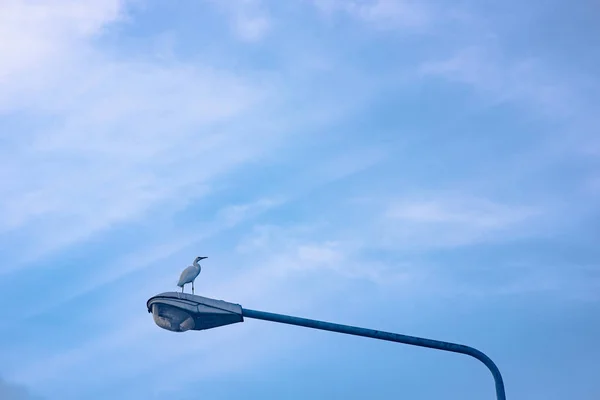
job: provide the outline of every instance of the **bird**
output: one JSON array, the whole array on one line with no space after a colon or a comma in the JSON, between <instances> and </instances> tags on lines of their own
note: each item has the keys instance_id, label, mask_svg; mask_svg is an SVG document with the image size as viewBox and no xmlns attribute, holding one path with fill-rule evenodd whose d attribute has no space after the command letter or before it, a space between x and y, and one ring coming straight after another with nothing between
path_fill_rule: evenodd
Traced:
<instances>
[{"instance_id":1,"label":"bird","mask_svg":"<svg viewBox=\"0 0 600 400\"><path fill-rule=\"evenodd\" d=\"M177 285L182 288L182 294L184 291L184 285L188 283L192 283L192 294L194 294L194 281L201 271L201 266L197 263L201 260L208 258L209 257L196 257L192 265L184 269L180 276L179 281Z\"/></svg>"}]
</instances>

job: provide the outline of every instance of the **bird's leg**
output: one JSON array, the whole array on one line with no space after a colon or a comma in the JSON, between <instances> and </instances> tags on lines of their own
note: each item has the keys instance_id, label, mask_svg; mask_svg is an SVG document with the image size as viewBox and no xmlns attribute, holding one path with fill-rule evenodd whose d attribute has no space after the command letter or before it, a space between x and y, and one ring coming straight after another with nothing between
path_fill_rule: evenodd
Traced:
<instances>
[{"instance_id":1,"label":"bird's leg","mask_svg":"<svg viewBox=\"0 0 600 400\"><path fill-rule=\"evenodd\" d=\"M182 285L182 293L184 293L184 285Z\"/></svg>"},{"instance_id":2,"label":"bird's leg","mask_svg":"<svg viewBox=\"0 0 600 400\"><path fill-rule=\"evenodd\" d=\"M192 294L194 294L194 283L192 280Z\"/></svg>"}]
</instances>

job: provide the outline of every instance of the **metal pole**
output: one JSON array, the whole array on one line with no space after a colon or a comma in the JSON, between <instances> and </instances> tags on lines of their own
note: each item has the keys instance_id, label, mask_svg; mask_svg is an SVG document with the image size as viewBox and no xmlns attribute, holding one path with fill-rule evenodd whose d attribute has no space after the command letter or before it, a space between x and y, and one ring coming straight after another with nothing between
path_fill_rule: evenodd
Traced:
<instances>
[{"instance_id":1,"label":"metal pole","mask_svg":"<svg viewBox=\"0 0 600 400\"><path fill-rule=\"evenodd\" d=\"M287 324L340 333L371 338L429 348L464 354L474 357L483 363L491 372L495 381L496 395L497 400L506 400L505 390L503 380L500 371L491 359L482 352L474 348L464 345L411 336L392 333L339 324L284 315L253 310L242 308L242 315L245 317Z\"/></svg>"}]
</instances>

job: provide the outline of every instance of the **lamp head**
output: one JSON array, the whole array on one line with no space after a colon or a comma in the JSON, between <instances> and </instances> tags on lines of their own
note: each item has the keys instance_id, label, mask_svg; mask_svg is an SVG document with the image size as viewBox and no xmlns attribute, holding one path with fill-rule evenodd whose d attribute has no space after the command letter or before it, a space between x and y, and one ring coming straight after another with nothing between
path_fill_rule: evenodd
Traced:
<instances>
[{"instance_id":1,"label":"lamp head","mask_svg":"<svg viewBox=\"0 0 600 400\"><path fill-rule=\"evenodd\" d=\"M175 332L183 332L191 330L204 330L240 322L243 322L242 309L240 305L227 302L184 293L174 292L166 292L154 296L148 300L147 305L148 312L152 314L155 323L160 327L167 330Z\"/></svg>"}]
</instances>

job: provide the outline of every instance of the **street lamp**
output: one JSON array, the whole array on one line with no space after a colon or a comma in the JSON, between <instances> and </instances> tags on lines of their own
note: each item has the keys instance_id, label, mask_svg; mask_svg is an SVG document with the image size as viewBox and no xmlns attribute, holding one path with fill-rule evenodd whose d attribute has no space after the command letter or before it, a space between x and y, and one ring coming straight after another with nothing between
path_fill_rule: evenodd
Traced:
<instances>
[{"instance_id":1,"label":"street lamp","mask_svg":"<svg viewBox=\"0 0 600 400\"><path fill-rule=\"evenodd\" d=\"M190 330L203 330L245 321L244 317L299 326L388 341L464 354L474 357L486 365L492 374L495 382L497 400L506 400L504 385L500 371L491 359L481 351L468 346L447 342L344 325L242 308L240 305L190 294L177 292L165 292L150 298L147 302L148 313L152 313L155 323L162 328L175 332L182 332Z\"/></svg>"}]
</instances>

